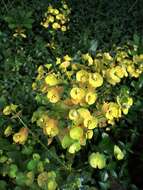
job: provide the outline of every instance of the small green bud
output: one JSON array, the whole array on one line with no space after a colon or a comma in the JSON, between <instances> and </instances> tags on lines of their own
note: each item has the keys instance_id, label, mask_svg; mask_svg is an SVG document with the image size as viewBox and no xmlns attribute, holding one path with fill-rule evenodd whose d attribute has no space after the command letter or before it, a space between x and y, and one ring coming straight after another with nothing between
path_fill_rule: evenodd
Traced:
<instances>
[{"instance_id":1,"label":"small green bud","mask_svg":"<svg viewBox=\"0 0 143 190\"><path fill-rule=\"evenodd\" d=\"M49 180L48 185L48 190L56 190L57 186L57 185L56 181L52 180Z\"/></svg>"},{"instance_id":2,"label":"small green bud","mask_svg":"<svg viewBox=\"0 0 143 190\"><path fill-rule=\"evenodd\" d=\"M10 125L8 125L5 130L4 133L5 136L7 137L11 135L12 133L12 126Z\"/></svg>"},{"instance_id":3,"label":"small green bud","mask_svg":"<svg viewBox=\"0 0 143 190\"><path fill-rule=\"evenodd\" d=\"M33 155L33 159L36 160L40 160L40 155L38 153L34 153Z\"/></svg>"},{"instance_id":4,"label":"small green bud","mask_svg":"<svg viewBox=\"0 0 143 190\"><path fill-rule=\"evenodd\" d=\"M0 157L0 163L2 163L6 162L8 158L7 157L3 155L3 156Z\"/></svg>"},{"instance_id":5,"label":"small green bud","mask_svg":"<svg viewBox=\"0 0 143 190\"><path fill-rule=\"evenodd\" d=\"M44 166L42 161L39 161L37 165L37 169L39 173L40 171L40 173L44 171Z\"/></svg>"}]
</instances>

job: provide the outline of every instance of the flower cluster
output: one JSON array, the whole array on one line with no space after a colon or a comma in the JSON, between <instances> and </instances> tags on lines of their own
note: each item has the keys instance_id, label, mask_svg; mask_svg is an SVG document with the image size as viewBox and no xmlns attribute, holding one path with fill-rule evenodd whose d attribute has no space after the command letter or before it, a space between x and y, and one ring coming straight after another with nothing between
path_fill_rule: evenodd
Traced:
<instances>
[{"instance_id":1,"label":"flower cluster","mask_svg":"<svg viewBox=\"0 0 143 190\"><path fill-rule=\"evenodd\" d=\"M89 163L91 167L97 169L95 168L102 169L106 167L106 162L107 158L105 154L97 152L96 153L94 152L90 154L89 157ZM118 160L122 160L124 157L124 152L119 148L120 147L116 145L115 144L113 149L115 150L113 150L115 158Z\"/></svg>"},{"instance_id":2,"label":"flower cluster","mask_svg":"<svg viewBox=\"0 0 143 190\"><path fill-rule=\"evenodd\" d=\"M78 55L78 61L68 55L66 55L62 58L57 57L56 62L52 64L48 64L44 66L40 66L38 69L38 74L35 81L32 86L37 92L36 99L48 107L45 106L37 110L34 114L32 120L34 122L36 121L38 126L42 127L44 134L51 138L58 136L61 142L63 148L67 148L69 152L73 154L81 149L81 147L86 145L86 141L92 138L94 133L94 129L98 127L105 127L110 124L113 125L124 115L128 114L129 109L133 104L133 99L130 94L129 90L125 85L127 81L134 80L143 73L143 55L137 55L131 56L125 48L117 48L112 54L107 52L97 53L95 57L92 56L88 53Z\"/></svg>"},{"instance_id":3,"label":"flower cluster","mask_svg":"<svg viewBox=\"0 0 143 190\"><path fill-rule=\"evenodd\" d=\"M43 172L38 175L37 182L40 188L41 186L42 190L44 187L44 189L55 190L57 189L57 184L55 178L56 180L56 173L53 171L47 172L45 171Z\"/></svg>"},{"instance_id":4,"label":"flower cluster","mask_svg":"<svg viewBox=\"0 0 143 190\"><path fill-rule=\"evenodd\" d=\"M3 110L3 114L5 115L9 115L16 112L16 110L18 106L14 104L9 104L11 105L7 105Z\"/></svg>"},{"instance_id":5,"label":"flower cluster","mask_svg":"<svg viewBox=\"0 0 143 190\"><path fill-rule=\"evenodd\" d=\"M24 144L26 141L28 137L28 128L24 127L23 127L18 131L20 132L18 132L13 135L13 141L16 143L20 144Z\"/></svg>"},{"instance_id":6,"label":"flower cluster","mask_svg":"<svg viewBox=\"0 0 143 190\"><path fill-rule=\"evenodd\" d=\"M62 2L62 7L58 8L60 9L55 8L54 9L52 5L49 5L47 11L45 13L43 21L42 20L41 25L45 28L49 28L49 27L55 30L61 30L63 32L67 31L68 27L67 24L69 21L69 15L71 11L70 10L68 7L68 5L64 2Z\"/></svg>"},{"instance_id":7,"label":"flower cluster","mask_svg":"<svg viewBox=\"0 0 143 190\"><path fill-rule=\"evenodd\" d=\"M58 120L55 119L48 116L48 112L47 114L46 112L42 110L38 110L38 112L35 112L33 116L33 120L31 121L35 122L33 121L37 121L37 125L43 129L43 132L44 134L50 136L48 137L53 137L57 135L58 135L59 131L58 124Z\"/></svg>"}]
</instances>

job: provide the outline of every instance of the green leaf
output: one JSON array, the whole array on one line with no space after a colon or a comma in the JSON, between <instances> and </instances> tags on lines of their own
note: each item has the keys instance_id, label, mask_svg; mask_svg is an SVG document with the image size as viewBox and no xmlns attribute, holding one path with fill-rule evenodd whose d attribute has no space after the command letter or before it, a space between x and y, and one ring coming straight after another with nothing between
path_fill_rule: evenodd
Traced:
<instances>
[{"instance_id":1,"label":"green leaf","mask_svg":"<svg viewBox=\"0 0 143 190\"><path fill-rule=\"evenodd\" d=\"M28 176L26 176L21 172L19 172L16 176L16 183L21 186L25 185L27 177Z\"/></svg>"},{"instance_id":2,"label":"green leaf","mask_svg":"<svg viewBox=\"0 0 143 190\"><path fill-rule=\"evenodd\" d=\"M108 190L109 188L109 184L107 183L99 182L99 184L101 188L101 190Z\"/></svg>"},{"instance_id":3,"label":"green leaf","mask_svg":"<svg viewBox=\"0 0 143 190\"><path fill-rule=\"evenodd\" d=\"M109 153L110 154L114 153L113 152L113 144L110 138L108 137L110 136L103 136L101 142L99 144L99 148L101 151L105 151Z\"/></svg>"},{"instance_id":4,"label":"green leaf","mask_svg":"<svg viewBox=\"0 0 143 190\"><path fill-rule=\"evenodd\" d=\"M38 161L36 160L30 160L27 165L27 169L29 170L33 170L37 168L37 165Z\"/></svg>"},{"instance_id":5,"label":"green leaf","mask_svg":"<svg viewBox=\"0 0 143 190\"><path fill-rule=\"evenodd\" d=\"M4 180L0 180L0 190L7 190L7 184Z\"/></svg>"},{"instance_id":6,"label":"green leaf","mask_svg":"<svg viewBox=\"0 0 143 190\"><path fill-rule=\"evenodd\" d=\"M5 150L15 150L16 149L16 145L12 144L9 144L11 143L7 140L9 139L0 138L0 149Z\"/></svg>"},{"instance_id":7,"label":"green leaf","mask_svg":"<svg viewBox=\"0 0 143 190\"><path fill-rule=\"evenodd\" d=\"M92 40L90 44L89 52L93 55L95 56L98 45L98 44L97 40Z\"/></svg>"},{"instance_id":8,"label":"green leaf","mask_svg":"<svg viewBox=\"0 0 143 190\"><path fill-rule=\"evenodd\" d=\"M136 34L134 34L133 37L134 43L135 45L139 45L140 43L140 37Z\"/></svg>"}]
</instances>

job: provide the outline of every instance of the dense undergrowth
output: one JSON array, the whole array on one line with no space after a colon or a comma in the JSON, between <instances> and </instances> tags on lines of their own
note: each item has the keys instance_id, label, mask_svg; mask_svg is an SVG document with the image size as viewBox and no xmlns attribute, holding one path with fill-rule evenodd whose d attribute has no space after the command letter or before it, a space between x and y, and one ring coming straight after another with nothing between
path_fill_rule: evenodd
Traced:
<instances>
[{"instance_id":1,"label":"dense undergrowth","mask_svg":"<svg viewBox=\"0 0 143 190\"><path fill-rule=\"evenodd\" d=\"M141 175L143 170L142 151L142 123L143 109L142 105L143 99L143 41L142 37L143 31L142 24L143 8L141 0L132 0L128 1L118 0L110 2L106 0L101 1L97 0L73 0L67 1L33 0L29 1L25 0L1 0L0 7L0 121L0 190L35 190L45 189L52 190L56 189L67 190L95 190L120 189L139 190L143 188Z\"/></svg>"}]
</instances>

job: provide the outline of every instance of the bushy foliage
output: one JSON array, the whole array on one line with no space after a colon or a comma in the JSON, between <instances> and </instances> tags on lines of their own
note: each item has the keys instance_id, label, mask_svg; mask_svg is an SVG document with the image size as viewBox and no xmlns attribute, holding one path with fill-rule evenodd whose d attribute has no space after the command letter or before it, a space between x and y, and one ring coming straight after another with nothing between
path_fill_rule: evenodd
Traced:
<instances>
[{"instance_id":1,"label":"bushy foliage","mask_svg":"<svg viewBox=\"0 0 143 190\"><path fill-rule=\"evenodd\" d=\"M1 0L0 5L0 22L1 26L0 33L0 88L1 92L0 101L0 190L23 190L27 189L36 190L54 190L58 189L65 190L95 190L122 189L137 190L138 188L131 176L129 168L132 164L131 156L137 152L133 149L142 131L142 104L143 98L142 94L143 82L143 41L138 34L142 30L135 24L140 22L139 17L141 10L137 10L137 1L114 1L110 3L106 0L101 2L91 0L73 1L47 1L43 0L37 1L17 0L9 1Z\"/></svg>"}]
</instances>

